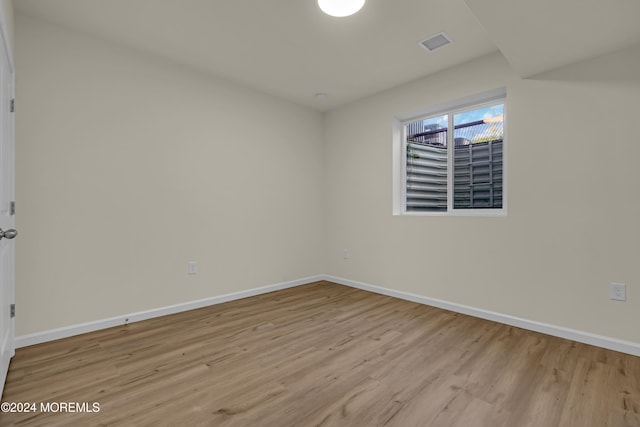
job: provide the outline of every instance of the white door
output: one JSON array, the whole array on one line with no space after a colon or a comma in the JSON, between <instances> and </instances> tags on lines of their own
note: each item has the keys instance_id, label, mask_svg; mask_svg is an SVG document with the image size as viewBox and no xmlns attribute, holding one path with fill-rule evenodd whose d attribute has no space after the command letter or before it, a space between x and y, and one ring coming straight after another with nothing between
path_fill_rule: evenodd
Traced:
<instances>
[{"instance_id":1,"label":"white door","mask_svg":"<svg viewBox=\"0 0 640 427\"><path fill-rule=\"evenodd\" d=\"M0 19L0 184L0 394L4 387L9 363L15 352L14 343L14 260L15 244L13 240L16 234L14 229L15 221L13 199L14 201L14 128L12 103L14 90L14 73L7 40L5 36L4 19Z\"/></svg>"}]
</instances>

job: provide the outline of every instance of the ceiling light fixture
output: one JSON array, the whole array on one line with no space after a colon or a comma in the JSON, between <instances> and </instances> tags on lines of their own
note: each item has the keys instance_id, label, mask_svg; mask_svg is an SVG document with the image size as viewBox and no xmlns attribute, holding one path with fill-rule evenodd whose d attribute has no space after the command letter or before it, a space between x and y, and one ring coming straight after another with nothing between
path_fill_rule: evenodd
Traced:
<instances>
[{"instance_id":1,"label":"ceiling light fixture","mask_svg":"<svg viewBox=\"0 0 640 427\"><path fill-rule=\"evenodd\" d=\"M323 12L329 15L336 17L344 17L352 15L359 11L363 6L366 0L318 0L318 5Z\"/></svg>"}]
</instances>

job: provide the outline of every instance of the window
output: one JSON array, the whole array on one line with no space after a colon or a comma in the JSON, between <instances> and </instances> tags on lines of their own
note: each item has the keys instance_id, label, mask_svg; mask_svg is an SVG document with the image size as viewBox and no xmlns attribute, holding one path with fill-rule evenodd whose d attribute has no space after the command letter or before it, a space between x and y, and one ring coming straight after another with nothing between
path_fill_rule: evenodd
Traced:
<instances>
[{"instance_id":1,"label":"window","mask_svg":"<svg viewBox=\"0 0 640 427\"><path fill-rule=\"evenodd\" d=\"M502 215L506 214L504 193L504 92L501 97L459 108L452 108L401 122L402 132L402 192L403 211L398 213L421 213L475 215Z\"/></svg>"}]
</instances>

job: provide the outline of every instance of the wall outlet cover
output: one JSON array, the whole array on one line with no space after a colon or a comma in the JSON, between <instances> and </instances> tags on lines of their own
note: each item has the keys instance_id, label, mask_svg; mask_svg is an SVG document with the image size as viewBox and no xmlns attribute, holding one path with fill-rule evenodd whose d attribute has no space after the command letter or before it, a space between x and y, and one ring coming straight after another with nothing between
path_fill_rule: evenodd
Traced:
<instances>
[{"instance_id":1,"label":"wall outlet cover","mask_svg":"<svg viewBox=\"0 0 640 427\"><path fill-rule=\"evenodd\" d=\"M189 275L193 275L197 274L198 270L197 269L197 263L192 261L193 262L188 262L187 273Z\"/></svg>"},{"instance_id":2,"label":"wall outlet cover","mask_svg":"<svg viewBox=\"0 0 640 427\"><path fill-rule=\"evenodd\" d=\"M612 283L614 282L610 283L610 299L613 300L622 301L626 301L626 285L622 283Z\"/></svg>"}]
</instances>

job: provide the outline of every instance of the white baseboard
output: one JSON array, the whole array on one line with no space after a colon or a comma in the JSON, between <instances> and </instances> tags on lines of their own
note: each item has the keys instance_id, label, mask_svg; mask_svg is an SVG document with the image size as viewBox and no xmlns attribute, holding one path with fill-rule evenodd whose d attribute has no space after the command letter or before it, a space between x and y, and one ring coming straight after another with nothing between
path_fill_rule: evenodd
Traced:
<instances>
[{"instance_id":1,"label":"white baseboard","mask_svg":"<svg viewBox=\"0 0 640 427\"><path fill-rule=\"evenodd\" d=\"M16 337L14 347L19 348L121 325L204 307L293 287L317 281L324 280L347 286L456 312L558 337L634 355L640 357L640 343L631 342L535 321L481 309L401 291L394 290L365 283L328 275L314 276L223 295L120 316L95 321Z\"/></svg>"},{"instance_id":2,"label":"white baseboard","mask_svg":"<svg viewBox=\"0 0 640 427\"><path fill-rule=\"evenodd\" d=\"M168 306L109 318L86 323L69 326L31 334L15 337L15 347L19 348L73 336L108 328L186 311L235 300L267 293L317 281L324 280L323 276L314 276L305 278L227 294Z\"/></svg>"},{"instance_id":3,"label":"white baseboard","mask_svg":"<svg viewBox=\"0 0 640 427\"><path fill-rule=\"evenodd\" d=\"M521 328L600 347L633 355L640 356L640 343L631 342L549 324L503 314L437 299L430 298L415 294L390 289L328 275L324 275L320 278L328 281L376 293L423 304L448 310Z\"/></svg>"}]
</instances>

